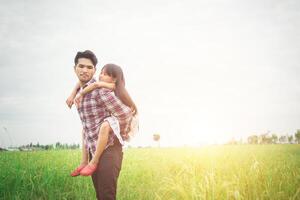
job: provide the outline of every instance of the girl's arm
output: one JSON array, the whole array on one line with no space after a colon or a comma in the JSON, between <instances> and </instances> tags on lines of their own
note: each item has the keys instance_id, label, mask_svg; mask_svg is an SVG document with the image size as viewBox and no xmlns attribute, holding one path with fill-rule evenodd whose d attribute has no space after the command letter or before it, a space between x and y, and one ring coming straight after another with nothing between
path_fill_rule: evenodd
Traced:
<instances>
[{"instance_id":1,"label":"girl's arm","mask_svg":"<svg viewBox=\"0 0 300 200\"><path fill-rule=\"evenodd\" d=\"M105 88L113 90L115 89L115 84L113 83L109 83L101 81L97 82L96 82L89 85L83 89L80 93L80 95L84 96L85 95L98 88Z\"/></svg>"},{"instance_id":2,"label":"girl's arm","mask_svg":"<svg viewBox=\"0 0 300 200\"><path fill-rule=\"evenodd\" d=\"M109 83L101 81L97 82L91 84L86 87L81 91L78 94L74 100L77 107L78 107L84 95L85 95L98 88L105 88L113 90L115 89L115 84L113 83Z\"/></svg>"},{"instance_id":3,"label":"girl's arm","mask_svg":"<svg viewBox=\"0 0 300 200\"><path fill-rule=\"evenodd\" d=\"M124 88L119 94L120 99L122 99L122 102L126 105L130 107L133 115L135 116L138 113L137 108L135 104L129 94L125 87Z\"/></svg>"},{"instance_id":4,"label":"girl's arm","mask_svg":"<svg viewBox=\"0 0 300 200\"><path fill-rule=\"evenodd\" d=\"M75 87L72 91L71 95L67 98L66 103L70 109L72 107L74 100L80 88L80 84L78 82Z\"/></svg>"}]
</instances>

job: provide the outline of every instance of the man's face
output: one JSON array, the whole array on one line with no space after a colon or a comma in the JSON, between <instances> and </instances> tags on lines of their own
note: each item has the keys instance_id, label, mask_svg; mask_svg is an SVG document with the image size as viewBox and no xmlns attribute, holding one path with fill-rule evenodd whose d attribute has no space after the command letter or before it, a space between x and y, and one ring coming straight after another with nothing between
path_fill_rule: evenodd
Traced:
<instances>
[{"instance_id":1,"label":"man's face","mask_svg":"<svg viewBox=\"0 0 300 200\"><path fill-rule=\"evenodd\" d=\"M77 65L75 67L75 72L78 78L82 83L86 83L92 79L93 75L94 75L96 70L94 65L93 64L90 59L84 58L79 58L78 61Z\"/></svg>"}]
</instances>

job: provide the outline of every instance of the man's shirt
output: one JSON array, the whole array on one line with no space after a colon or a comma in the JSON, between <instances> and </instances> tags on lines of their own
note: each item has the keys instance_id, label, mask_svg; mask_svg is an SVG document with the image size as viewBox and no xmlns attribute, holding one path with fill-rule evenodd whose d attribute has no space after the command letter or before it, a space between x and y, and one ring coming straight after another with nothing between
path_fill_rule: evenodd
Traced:
<instances>
[{"instance_id":1,"label":"man's shirt","mask_svg":"<svg viewBox=\"0 0 300 200\"><path fill-rule=\"evenodd\" d=\"M124 143L122 138L121 133L123 129L124 120L128 120L128 116L131 116L131 112L130 108L125 105L115 96L113 91L103 88L99 88L101 89L96 89L85 95L84 96L79 106L78 111L83 126L85 147L87 150L91 150L91 153L94 155L96 148L99 131L100 126L104 121L108 121L112 129L114 134L109 134L108 142L106 147L114 144L114 135L118 138L121 144ZM84 87L94 82L96 82L95 79L91 79L88 83L83 86Z\"/></svg>"}]
</instances>

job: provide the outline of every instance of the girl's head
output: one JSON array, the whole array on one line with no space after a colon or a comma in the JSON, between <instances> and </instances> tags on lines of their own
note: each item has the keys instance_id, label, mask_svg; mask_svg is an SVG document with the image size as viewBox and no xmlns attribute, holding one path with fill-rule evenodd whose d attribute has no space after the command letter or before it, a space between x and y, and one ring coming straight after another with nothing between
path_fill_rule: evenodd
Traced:
<instances>
[{"instance_id":1,"label":"girl's head","mask_svg":"<svg viewBox=\"0 0 300 200\"><path fill-rule=\"evenodd\" d=\"M132 100L130 96L125 87L125 80L124 75L122 69L118 65L112 64L108 64L104 65L101 71L99 79L102 81L106 82L115 83L115 94L122 102L133 110L134 115L137 114L137 109L135 104Z\"/></svg>"},{"instance_id":2,"label":"girl's head","mask_svg":"<svg viewBox=\"0 0 300 200\"><path fill-rule=\"evenodd\" d=\"M122 69L118 65L112 64L108 64L104 65L101 71L99 79L102 81L106 82L115 83L117 87L117 85L121 85L125 86L125 81Z\"/></svg>"}]
</instances>

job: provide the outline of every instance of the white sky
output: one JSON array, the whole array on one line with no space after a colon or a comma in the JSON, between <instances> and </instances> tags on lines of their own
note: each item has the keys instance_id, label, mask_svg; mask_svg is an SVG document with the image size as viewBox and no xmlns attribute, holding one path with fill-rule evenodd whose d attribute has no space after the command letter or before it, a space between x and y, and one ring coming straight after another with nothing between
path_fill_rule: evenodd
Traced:
<instances>
[{"instance_id":1,"label":"white sky","mask_svg":"<svg viewBox=\"0 0 300 200\"><path fill-rule=\"evenodd\" d=\"M32 143L48 144L57 142L80 143L80 134L81 124L75 108L69 110L65 104L66 99L77 80L73 71L73 60L76 52L89 49L95 52L99 60L98 69L108 62L120 65L124 71L128 90L138 106L140 113L140 132L131 145L152 145L152 134L157 133L161 134L161 146L218 143L251 135L264 133L268 131L278 134L294 134L300 123L300 65L300 2L295 0L285 1L252 1L248 0L224 1L220 0L208 1L140 1L136 0L120 1L52 1L48 0L42 1L25 0L19 1L2 0L0 4L0 71L1 75L0 104L0 145L5 146Z\"/></svg>"}]
</instances>

